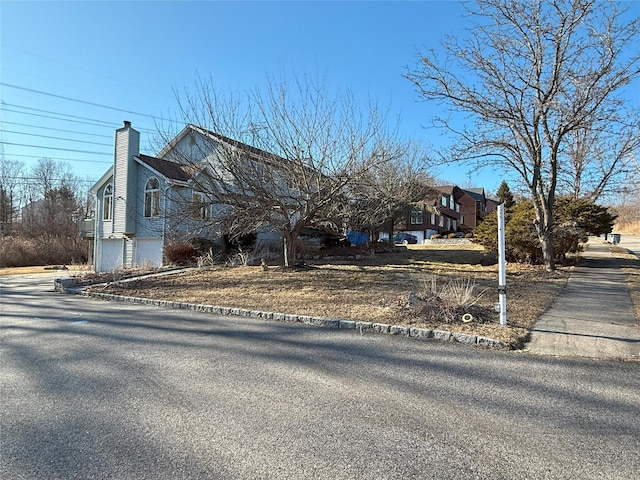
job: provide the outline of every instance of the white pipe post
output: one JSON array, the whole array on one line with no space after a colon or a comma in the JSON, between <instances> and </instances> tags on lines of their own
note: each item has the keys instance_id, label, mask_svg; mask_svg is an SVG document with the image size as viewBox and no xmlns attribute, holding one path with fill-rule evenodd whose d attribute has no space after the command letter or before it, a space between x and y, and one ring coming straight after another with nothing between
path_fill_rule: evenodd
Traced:
<instances>
[{"instance_id":1,"label":"white pipe post","mask_svg":"<svg viewBox=\"0 0 640 480\"><path fill-rule=\"evenodd\" d=\"M507 325L507 313L506 290L506 269L505 246L505 221L504 204L500 204L497 208L498 222L498 255L499 277L498 287L500 315L500 323L503 327Z\"/></svg>"}]
</instances>

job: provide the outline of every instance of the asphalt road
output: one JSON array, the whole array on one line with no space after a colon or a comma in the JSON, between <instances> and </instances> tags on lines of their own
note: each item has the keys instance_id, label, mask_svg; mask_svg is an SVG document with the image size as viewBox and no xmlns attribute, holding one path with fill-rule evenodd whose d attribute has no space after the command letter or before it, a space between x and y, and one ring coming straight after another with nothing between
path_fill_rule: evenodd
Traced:
<instances>
[{"instance_id":1,"label":"asphalt road","mask_svg":"<svg viewBox=\"0 0 640 480\"><path fill-rule=\"evenodd\" d=\"M468 479L639 479L640 465L640 365L632 363L539 357L513 352L484 351L465 345L326 329L98 301L52 293L51 277L0 277L1 333L0 477L4 479Z\"/></svg>"},{"instance_id":2,"label":"asphalt road","mask_svg":"<svg viewBox=\"0 0 640 480\"><path fill-rule=\"evenodd\" d=\"M636 256L640 257L640 235L626 234L621 234L621 240L619 246L623 247L633 252Z\"/></svg>"}]
</instances>

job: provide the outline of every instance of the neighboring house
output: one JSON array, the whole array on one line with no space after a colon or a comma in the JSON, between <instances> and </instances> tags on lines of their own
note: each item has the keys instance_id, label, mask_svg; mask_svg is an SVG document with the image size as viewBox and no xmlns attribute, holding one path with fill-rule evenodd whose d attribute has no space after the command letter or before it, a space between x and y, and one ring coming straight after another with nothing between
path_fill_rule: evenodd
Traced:
<instances>
[{"instance_id":1,"label":"neighboring house","mask_svg":"<svg viewBox=\"0 0 640 480\"><path fill-rule=\"evenodd\" d=\"M474 229L481 223L484 218L484 216L492 211L488 209L487 203L487 199L485 195L484 188L473 188L469 189L460 189L462 193L458 199L461 205L460 214L461 212L460 230L466 232L472 231Z\"/></svg>"},{"instance_id":2,"label":"neighboring house","mask_svg":"<svg viewBox=\"0 0 640 480\"><path fill-rule=\"evenodd\" d=\"M439 233L454 232L458 230L461 206L456 199L454 190L458 187L434 187L428 190L427 198L420 202L416 202L411 208L404 222L400 223L400 230L415 235L420 243L429 238L434 234Z\"/></svg>"},{"instance_id":3,"label":"neighboring house","mask_svg":"<svg viewBox=\"0 0 640 480\"><path fill-rule=\"evenodd\" d=\"M208 220L215 214L215 208L199 188L207 179L207 169L216 154L216 145L224 144L225 148L239 149L248 158L254 158L267 153L189 124L155 157L139 153L140 135L128 122L124 122L124 126L115 131L115 147L114 164L90 190L96 199L96 210L94 242L94 266L96 273L137 266L157 267L162 265L164 248L167 242L175 239L200 237L219 240L222 232Z\"/></svg>"},{"instance_id":4,"label":"neighboring house","mask_svg":"<svg viewBox=\"0 0 640 480\"><path fill-rule=\"evenodd\" d=\"M483 188L463 189L454 185L432 187L424 200L413 205L405 220L399 224L399 230L415 235L420 243L426 239L430 239L433 234L440 233L462 232L467 233L476 228L482 221L487 214L493 212L497 208L498 202L487 198Z\"/></svg>"}]
</instances>

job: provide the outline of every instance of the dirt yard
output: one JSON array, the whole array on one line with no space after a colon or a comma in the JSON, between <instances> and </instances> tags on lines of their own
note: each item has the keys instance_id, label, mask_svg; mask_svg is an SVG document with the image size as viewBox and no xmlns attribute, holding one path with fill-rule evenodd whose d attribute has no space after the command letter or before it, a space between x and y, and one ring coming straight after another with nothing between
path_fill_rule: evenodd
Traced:
<instances>
[{"instance_id":1,"label":"dirt yard","mask_svg":"<svg viewBox=\"0 0 640 480\"><path fill-rule=\"evenodd\" d=\"M509 265L507 283L508 327L501 327L494 306L497 301L497 266L481 266L482 249L475 245L439 245L435 246L415 246L391 252L374 254L352 251L326 252L329 258L319 258L298 269L286 269L273 265L264 270L259 266L218 266L165 276L128 281L111 281L107 284L91 286L96 291L132 296L341 319L416 326L438 327L451 331L472 333L504 341L516 347L523 342L536 319L550 306L560 289L565 285L569 269L562 268L553 274L548 274L541 267ZM439 315L433 305L454 296L462 296L465 307L454 309L452 315ZM474 321L464 324L460 317L466 312L473 313ZM424 300L411 307L406 306L411 296Z\"/></svg>"}]
</instances>

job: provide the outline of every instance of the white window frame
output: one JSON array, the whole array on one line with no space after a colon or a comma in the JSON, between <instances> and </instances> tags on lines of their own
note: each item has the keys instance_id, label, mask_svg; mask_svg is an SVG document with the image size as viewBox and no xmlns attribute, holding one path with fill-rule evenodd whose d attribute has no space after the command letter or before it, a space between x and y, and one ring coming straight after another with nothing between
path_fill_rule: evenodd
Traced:
<instances>
[{"instance_id":1,"label":"white window frame","mask_svg":"<svg viewBox=\"0 0 640 480\"><path fill-rule=\"evenodd\" d=\"M159 180L155 177L150 177L145 184L144 199L144 218L155 218L160 216L160 185Z\"/></svg>"},{"instance_id":2,"label":"white window frame","mask_svg":"<svg viewBox=\"0 0 640 480\"><path fill-rule=\"evenodd\" d=\"M102 219L105 221L111 221L113 217L113 185L110 183L106 185L103 194L103 214Z\"/></svg>"},{"instance_id":3,"label":"white window frame","mask_svg":"<svg viewBox=\"0 0 640 480\"><path fill-rule=\"evenodd\" d=\"M423 222L423 209L419 207L412 207L411 211L410 212L410 224L415 225L421 225Z\"/></svg>"}]
</instances>

